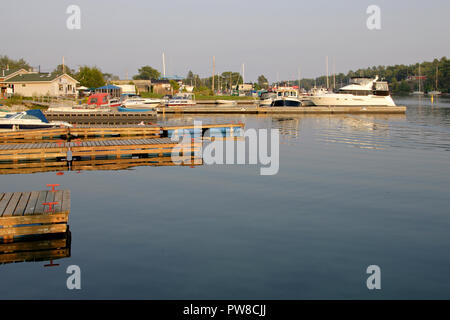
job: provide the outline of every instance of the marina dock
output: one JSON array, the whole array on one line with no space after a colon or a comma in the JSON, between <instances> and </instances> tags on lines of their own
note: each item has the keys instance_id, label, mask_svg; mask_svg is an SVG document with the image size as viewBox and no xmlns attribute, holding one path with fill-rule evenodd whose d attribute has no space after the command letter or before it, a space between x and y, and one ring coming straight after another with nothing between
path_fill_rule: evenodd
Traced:
<instances>
[{"instance_id":1,"label":"marina dock","mask_svg":"<svg viewBox=\"0 0 450 320\"><path fill-rule=\"evenodd\" d=\"M0 132L0 143L39 142L45 142L49 140L60 139L65 139L63 140L82 138L86 139L90 137L93 138L103 138L107 137L118 138L135 136L156 138L163 137L168 137L170 133L177 131L194 129L194 125L173 125L169 126L151 125L124 124L106 125L84 125L76 125L71 128L32 129L28 130L6 131ZM214 128L217 129L223 128L228 130L232 133L235 130L241 129L245 126L241 123L226 123L222 124L202 124L203 131Z\"/></svg>"},{"instance_id":2,"label":"marina dock","mask_svg":"<svg viewBox=\"0 0 450 320\"><path fill-rule=\"evenodd\" d=\"M70 211L70 206L71 202L69 190L58 190L54 191L44 191L16 192L0 193L0 237L5 241L12 240L17 237L59 233L65 233L67 230L67 224Z\"/></svg>"},{"instance_id":3,"label":"marina dock","mask_svg":"<svg viewBox=\"0 0 450 320\"><path fill-rule=\"evenodd\" d=\"M0 145L0 161L12 161L12 162L36 160L40 161L55 160L65 160L70 161L73 159L83 158L87 157L93 160L99 157L103 157L114 156L118 158L125 156L133 157L138 156L142 157L171 155L172 149L178 145L178 142L174 142L169 138L157 138L155 139L138 139L116 140L84 141L53 143L55 142L45 143L8 144ZM192 141L189 146L193 152L201 146L201 142L197 141Z\"/></svg>"},{"instance_id":4,"label":"marina dock","mask_svg":"<svg viewBox=\"0 0 450 320\"><path fill-rule=\"evenodd\" d=\"M256 105L250 105L228 106L224 105L210 106L199 106L175 107L163 107L157 108L157 112L162 114L169 113L203 114L403 114L407 111L405 106L315 106L293 107L260 107Z\"/></svg>"}]
</instances>

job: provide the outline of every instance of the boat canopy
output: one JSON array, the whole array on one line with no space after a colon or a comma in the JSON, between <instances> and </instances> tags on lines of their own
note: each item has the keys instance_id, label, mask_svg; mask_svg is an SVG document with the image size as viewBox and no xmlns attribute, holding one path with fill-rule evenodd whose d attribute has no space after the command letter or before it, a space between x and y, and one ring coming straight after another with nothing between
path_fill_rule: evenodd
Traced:
<instances>
[{"instance_id":1,"label":"boat canopy","mask_svg":"<svg viewBox=\"0 0 450 320\"><path fill-rule=\"evenodd\" d=\"M49 122L43 113L40 109L35 109L31 110L27 110L26 113L28 115L35 117L39 119L43 122L45 123L49 123Z\"/></svg>"}]
</instances>

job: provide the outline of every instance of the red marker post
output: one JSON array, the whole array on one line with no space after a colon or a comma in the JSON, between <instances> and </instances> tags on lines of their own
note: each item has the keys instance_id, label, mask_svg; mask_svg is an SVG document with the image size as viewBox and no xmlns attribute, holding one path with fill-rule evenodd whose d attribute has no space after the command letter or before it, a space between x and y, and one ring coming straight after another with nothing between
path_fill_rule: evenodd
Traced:
<instances>
[{"instance_id":1,"label":"red marker post","mask_svg":"<svg viewBox=\"0 0 450 320\"><path fill-rule=\"evenodd\" d=\"M58 191L54 188L60 186L60 184L48 184L45 186L50 187L52 187L52 191L51 189L50 192L54 192Z\"/></svg>"}]
</instances>

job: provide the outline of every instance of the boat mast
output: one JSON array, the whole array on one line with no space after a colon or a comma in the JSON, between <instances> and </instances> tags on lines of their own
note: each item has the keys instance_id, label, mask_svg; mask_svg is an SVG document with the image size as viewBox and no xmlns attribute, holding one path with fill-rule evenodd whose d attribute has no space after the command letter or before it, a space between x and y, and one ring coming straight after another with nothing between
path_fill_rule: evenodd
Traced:
<instances>
[{"instance_id":1,"label":"boat mast","mask_svg":"<svg viewBox=\"0 0 450 320\"><path fill-rule=\"evenodd\" d=\"M166 76L166 72L165 59L165 55L163 51L162 56L163 72L163 78L167 77Z\"/></svg>"},{"instance_id":2,"label":"boat mast","mask_svg":"<svg viewBox=\"0 0 450 320\"><path fill-rule=\"evenodd\" d=\"M215 76L215 56L213 56L213 67L212 82L212 88L213 94L214 96L215 82L214 84Z\"/></svg>"},{"instance_id":3,"label":"boat mast","mask_svg":"<svg viewBox=\"0 0 450 320\"><path fill-rule=\"evenodd\" d=\"M328 63L328 56L326 56L326 76L327 86L327 90L329 87L329 78Z\"/></svg>"}]
</instances>

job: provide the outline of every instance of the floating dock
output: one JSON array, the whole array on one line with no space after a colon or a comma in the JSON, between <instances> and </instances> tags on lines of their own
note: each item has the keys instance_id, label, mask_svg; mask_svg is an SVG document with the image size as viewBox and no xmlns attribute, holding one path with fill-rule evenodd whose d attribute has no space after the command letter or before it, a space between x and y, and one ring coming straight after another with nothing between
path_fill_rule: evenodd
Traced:
<instances>
[{"instance_id":1,"label":"floating dock","mask_svg":"<svg viewBox=\"0 0 450 320\"><path fill-rule=\"evenodd\" d=\"M64 160L71 161L71 159L82 158L88 157L93 160L99 157L103 157L114 156L118 158L126 156L132 157L137 156L145 157L171 155L173 148L180 145L169 138L157 138L155 139L137 139L115 140L108 140L90 141L37 143L11 144L0 145L0 161L10 161L14 162L36 160L42 161L51 160ZM189 145L189 150L193 152L200 148L202 143L201 141L192 141Z\"/></svg>"},{"instance_id":2,"label":"floating dock","mask_svg":"<svg viewBox=\"0 0 450 320\"><path fill-rule=\"evenodd\" d=\"M255 105L235 106L218 105L216 106L197 106L175 107L161 107L157 108L157 112L162 114L169 113L205 114L399 114L403 114L407 111L405 106L343 106L315 106L293 107L260 107Z\"/></svg>"},{"instance_id":3,"label":"floating dock","mask_svg":"<svg viewBox=\"0 0 450 320\"><path fill-rule=\"evenodd\" d=\"M84 138L127 137L134 136L158 138L159 137L167 137L174 132L184 130L191 130L195 129L194 125L170 125L172 126L150 125L120 125L76 125L71 128L60 128L38 129L11 131L6 131L0 132L0 143L36 142L46 142L44 140ZM227 123L225 124L202 124L202 131L210 129L225 129L232 133L244 127L243 123Z\"/></svg>"},{"instance_id":4,"label":"floating dock","mask_svg":"<svg viewBox=\"0 0 450 320\"><path fill-rule=\"evenodd\" d=\"M41 191L0 193L0 237L4 242L12 240L17 237L47 234L64 233L67 231L67 226L70 210L71 199L69 190L59 190L55 191Z\"/></svg>"},{"instance_id":5,"label":"floating dock","mask_svg":"<svg viewBox=\"0 0 450 320\"><path fill-rule=\"evenodd\" d=\"M54 112L48 111L44 113L48 120L54 120L82 122L112 122L131 121L154 120L156 117L156 111L150 112Z\"/></svg>"}]
</instances>

